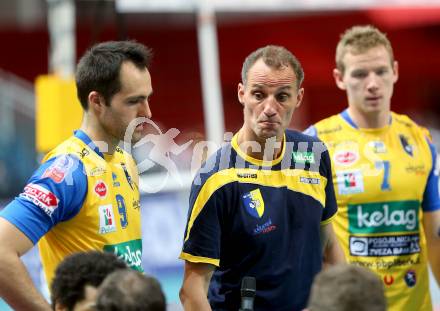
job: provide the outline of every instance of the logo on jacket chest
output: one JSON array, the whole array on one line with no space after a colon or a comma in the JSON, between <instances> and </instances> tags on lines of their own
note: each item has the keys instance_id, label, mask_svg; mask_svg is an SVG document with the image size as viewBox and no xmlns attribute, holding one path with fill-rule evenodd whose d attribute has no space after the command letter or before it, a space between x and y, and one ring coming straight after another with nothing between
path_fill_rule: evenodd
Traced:
<instances>
[{"instance_id":1,"label":"logo on jacket chest","mask_svg":"<svg viewBox=\"0 0 440 311\"><path fill-rule=\"evenodd\" d=\"M256 189L242 195L242 199L243 205L247 213L253 217L257 218L261 218L263 216L265 207L264 201L261 193L260 189Z\"/></svg>"}]
</instances>

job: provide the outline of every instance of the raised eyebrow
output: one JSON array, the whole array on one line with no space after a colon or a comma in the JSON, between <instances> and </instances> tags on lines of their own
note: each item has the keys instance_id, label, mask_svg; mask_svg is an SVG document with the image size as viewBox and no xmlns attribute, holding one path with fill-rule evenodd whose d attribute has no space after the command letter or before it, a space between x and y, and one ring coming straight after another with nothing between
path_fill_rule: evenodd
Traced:
<instances>
[{"instance_id":1,"label":"raised eyebrow","mask_svg":"<svg viewBox=\"0 0 440 311\"><path fill-rule=\"evenodd\" d=\"M285 85L287 86L283 86L278 89L278 91L289 90L293 89L292 88L292 86L290 85Z\"/></svg>"},{"instance_id":2,"label":"raised eyebrow","mask_svg":"<svg viewBox=\"0 0 440 311\"><path fill-rule=\"evenodd\" d=\"M264 88L264 86L260 84L253 84L249 87L254 88L260 89Z\"/></svg>"}]
</instances>

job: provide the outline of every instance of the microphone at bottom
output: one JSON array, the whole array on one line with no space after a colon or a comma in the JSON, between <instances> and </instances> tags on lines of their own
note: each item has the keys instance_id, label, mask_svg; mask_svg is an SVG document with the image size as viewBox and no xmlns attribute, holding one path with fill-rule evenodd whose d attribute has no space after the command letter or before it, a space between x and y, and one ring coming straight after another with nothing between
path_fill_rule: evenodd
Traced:
<instances>
[{"instance_id":1,"label":"microphone at bottom","mask_svg":"<svg viewBox=\"0 0 440 311\"><path fill-rule=\"evenodd\" d=\"M241 288L241 307L238 311L253 311L254 309L254 300L256 293L256 281L255 277L252 277L246 276L242 279Z\"/></svg>"}]
</instances>

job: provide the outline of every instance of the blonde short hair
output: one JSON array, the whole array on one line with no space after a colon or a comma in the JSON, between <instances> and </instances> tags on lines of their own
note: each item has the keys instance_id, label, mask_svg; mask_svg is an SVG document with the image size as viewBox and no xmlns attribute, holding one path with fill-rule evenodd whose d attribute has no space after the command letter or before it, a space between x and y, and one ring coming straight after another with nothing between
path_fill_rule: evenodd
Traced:
<instances>
[{"instance_id":1,"label":"blonde short hair","mask_svg":"<svg viewBox=\"0 0 440 311\"><path fill-rule=\"evenodd\" d=\"M355 54L363 53L372 48L379 46L384 46L390 55L391 65L394 63L394 57L393 50L390 42L385 33L382 32L372 25L367 25L363 26L355 26L348 29L342 34L336 49L336 67L344 74L345 67L343 61L344 56L347 52L351 52Z\"/></svg>"}]
</instances>

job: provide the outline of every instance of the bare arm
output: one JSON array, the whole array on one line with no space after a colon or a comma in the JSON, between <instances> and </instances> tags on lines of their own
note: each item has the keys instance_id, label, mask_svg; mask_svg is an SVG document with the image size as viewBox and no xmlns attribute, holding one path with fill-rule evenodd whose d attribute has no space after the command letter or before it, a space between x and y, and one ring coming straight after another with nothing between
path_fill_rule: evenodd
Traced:
<instances>
[{"instance_id":1,"label":"bare arm","mask_svg":"<svg viewBox=\"0 0 440 311\"><path fill-rule=\"evenodd\" d=\"M20 256L27 252L33 245L31 241L19 230L13 225L4 219L0 217L0 285L0 296L15 310L51 310L50 306L34 286L30 277L24 265L20 259Z\"/></svg>"},{"instance_id":2,"label":"bare arm","mask_svg":"<svg viewBox=\"0 0 440 311\"><path fill-rule=\"evenodd\" d=\"M440 286L440 210L432 212L425 212L423 215L423 224L427 242L428 254L430 265L438 285Z\"/></svg>"},{"instance_id":3,"label":"bare arm","mask_svg":"<svg viewBox=\"0 0 440 311\"><path fill-rule=\"evenodd\" d=\"M215 268L213 265L202 263L194 263L187 261L185 261L184 275L182 287L179 294L183 306L185 311L210 311L211 309L207 297L208 289L211 278Z\"/></svg>"},{"instance_id":4,"label":"bare arm","mask_svg":"<svg viewBox=\"0 0 440 311\"><path fill-rule=\"evenodd\" d=\"M323 252L323 261L324 267L330 265L334 265L340 263L346 263L345 256L334 232L332 224L330 223L321 226L321 244Z\"/></svg>"}]
</instances>

